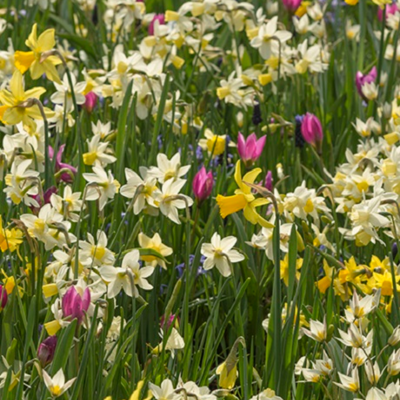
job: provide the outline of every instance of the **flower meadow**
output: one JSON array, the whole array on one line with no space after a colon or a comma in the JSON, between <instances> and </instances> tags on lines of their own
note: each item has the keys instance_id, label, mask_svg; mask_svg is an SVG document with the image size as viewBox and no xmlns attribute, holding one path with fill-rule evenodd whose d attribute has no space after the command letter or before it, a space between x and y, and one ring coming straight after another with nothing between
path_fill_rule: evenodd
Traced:
<instances>
[{"instance_id":1,"label":"flower meadow","mask_svg":"<svg viewBox=\"0 0 400 400\"><path fill-rule=\"evenodd\" d=\"M4 400L92 399L107 400L278 400L329 399L400 400L400 1L380 0L2 0L0 6L0 398Z\"/></svg>"}]
</instances>

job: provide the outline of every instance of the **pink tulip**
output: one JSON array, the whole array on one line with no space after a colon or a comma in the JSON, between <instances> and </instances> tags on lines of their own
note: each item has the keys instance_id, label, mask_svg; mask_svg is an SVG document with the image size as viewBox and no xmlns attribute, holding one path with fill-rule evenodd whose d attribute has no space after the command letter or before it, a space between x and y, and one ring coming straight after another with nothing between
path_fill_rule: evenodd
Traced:
<instances>
[{"instance_id":1,"label":"pink tulip","mask_svg":"<svg viewBox=\"0 0 400 400\"><path fill-rule=\"evenodd\" d=\"M90 305L91 297L89 289L87 287L85 290L82 297L77 291L73 285L66 292L62 299L62 309L64 318L68 318L72 320L76 318L79 325L82 321L85 313L88 309Z\"/></svg>"},{"instance_id":2,"label":"pink tulip","mask_svg":"<svg viewBox=\"0 0 400 400\"><path fill-rule=\"evenodd\" d=\"M282 2L284 6L289 12L293 13L297 12L296 11L299 7L302 1L303 0L282 0Z\"/></svg>"},{"instance_id":3,"label":"pink tulip","mask_svg":"<svg viewBox=\"0 0 400 400\"><path fill-rule=\"evenodd\" d=\"M43 368L47 365L53 360L57 343L57 336L54 335L49 337L42 342L39 346L38 351L38 358Z\"/></svg>"},{"instance_id":4,"label":"pink tulip","mask_svg":"<svg viewBox=\"0 0 400 400\"><path fill-rule=\"evenodd\" d=\"M205 167L203 166L197 173L194 178L192 188L193 186L193 191L196 198L199 203L200 203L210 196L213 188L214 179L211 171L207 172Z\"/></svg>"},{"instance_id":5,"label":"pink tulip","mask_svg":"<svg viewBox=\"0 0 400 400\"><path fill-rule=\"evenodd\" d=\"M58 191L57 187L53 186L52 186L46 190L43 195L43 200L39 194L31 196L36 200L39 205L39 207L40 208L31 206L33 213L37 215L39 212L41 207L45 205L50 203L51 196L55 193L59 192Z\"/></svg>"},{"instance_id":6,"label":"pink tulip","mask_svg":"<svg viewBox=\"0 0 400 400\"><path fill-rule=\"evenodd\" d=\"M239 131L238 140L238 152L241 158L248 167L252 164L260 157L266 142L266 135L257 140L255 133L252 133L246 140L243 135Z\"/></svg>"},{"instance_id":7,"label":"pink tulip","mask_svg":"<svg viewBox=\"0 0 400 400\"><path fill-rule=\"evenodd\" d=\"M56 156L55 172L57 172L61 170L62 169L67 169L71 171L71 173L75 175L77 173L77 169L71 165L62 162L62 156L65 148L65 144L64 144L60 146ZM70 183L73 181L71 174L65 172L61 174L60 178L63 182ZM49 156L52 161L53 159L54 153L54 149L50 146L49 147Z\"/></svg>"},{"instance_id":8,"label":"pink tulip","mask_svg":"<svg viewBox=\"0 0 400 400\"><path fill-rule=\"evenodd\" d=\"M392 15L399 11L400 11L396 3L391 3L393 4L387 4L386 7L386 20L390 14L391 15ZM382 21L383 17L383 8L382 10L379 6L378 8L378 17L379 21Z\"/></svg>"},{"instance_id":9,"label":"pink tulip","mask_svg":"<svg viewBox=\"0 0 400 400\"><path fill-rule=\"evenodd\" d=\"M361 97L365 99L365 97L362 92L362 88L364 84L374 82L377 76L377 70L375 66L369 71L369 73L365 75L363 75L359 70L356 74L355 82L357 89L357 90Z\"/></svg>"},{"instance_id":10,"label":"pink tulip","mask_svg":"<svg viewBox=\"0 0 400 400\"><path fill-rule=\"evenodd\" d=\"M8 299L7 291L6 290L4 286L0 285L0 312L4 309L7 303Z\"/></svg>"},{"instance_id":11,"label":"pink tulip","mask_svg":"<svg viewBox=\"0 0 400 400\"><path fill-rule=\"evenodd\" d=\"M321 146L323 138L323 131L321 123L319 119L315 115L307 112L303 119L301 126L301 132L303 137L306 142L314 146L320 153L321 149Z\"/></svg>"},{"instance_id":12,"label":"pink tulip","mask_svg":"<svg viewBox=\"0 0 400 400\"><path fill-rule=\"evenodd\" d=\"M174 314L171 314L169 317L167 323L165 320L165 315L162 315L160 323L161 328L167 330L168 330L173 322L174 322L176 316L176 320L179 324L179 317Z\"/></svg>"},{"instance_id":13,"label":"pink tulip","mask_svg":"<svg viewBox=\"0 0 400 400\"><path fill-rule=\"evenodd\" d=\"M89 114L90 113L91 113L95 107L97 103L98 99L98 97L94 92L90 92L85 95L85 102L83 106Z\"/></svg>"},{"instance_id":14,"label":"pink tulip","mask_svg":"<svg viewBox=\"0 0 400 400\"><path fill-rule=\"evenodd\" d=\"M148 27L148 31L149 35L154 35L154 26L157 20L160 26L165 24L165 15L163 14L155 14L153 18Z\"/></svg>"}]
</instances>

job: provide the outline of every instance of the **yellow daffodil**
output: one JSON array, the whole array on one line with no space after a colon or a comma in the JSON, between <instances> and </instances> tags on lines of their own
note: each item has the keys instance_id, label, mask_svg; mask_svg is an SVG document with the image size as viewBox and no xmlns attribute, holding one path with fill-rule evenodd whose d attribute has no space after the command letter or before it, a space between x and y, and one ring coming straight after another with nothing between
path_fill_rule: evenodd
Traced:
<instances>
[{"instance_id":1,"label":"yellow daffodil","mask_svg":"<svg viewBox=\"0 0 400 400\"><path fill-rule=\"evenodd\" d=\"M33 99L39 99L42 94L45 93L45 89L41 87L34 88L26 91L24 90L23 77L20 71L16 70L13 74L10 83L10 91L4 89L0 91L0 101L6 108L2 116L2 121L8 125L15 125L23 121L24 125L32 126L33 122L32 119L43 119L38 105L29 103L28 100ZM54 113L49 109L44 107L44 112L47 118L53 117Z\"/></svg>"},{"instance_id":2,"label":"yellow daffodil","mask_svg":"<svg viewBox=\"0 0 400 400\"><path fill-rule=\"evenodd\" d=\"M219 386L222 388L230 390L234 387L237 377L237 366L236 362L232 365L228 366L228 364L225 360L216 370L216 374L219 375Z\"/></svg>"},{"instance_id":3,"label":"yellow daffodil","mask_svg":"<svg viewBox=\"0 0 400 400\"><path fill-rule=\"evenodd\" d=\"M55 29L49 29L44 32L37 38L37 24L34 24L32 31L25 43L32 51L26 52L16 51L14 56L16 68L23 74L29 69L31 74L32 79L39 79L44 73L49 80L62 84L56 68L61 62L60 58L49 53L55 46Z\"/></svg>"},{"instance_id":4,"label":"yellow daffodil","mask_svg":"<svg viewBox=\"0 0 400 400\"><path fill-rule=\"evenodd\" d=\"M357 5L359 1L360 0L345 0L346 4L353 6Z\"/></svg>"},{"instance_id":5,"label":"yellow daffodil","mask_svg":"<svg viewBox=\"0 0 400 400\"><path fill-rule=\"evenodd\" d=\"M22 237L23 237L22 231L16 228L10 229L3 229L1 215L0 218L0 248L2 252L4 252L8 250L12 252L16 250L23 241Z\"/></svg>"},{"instance_id":6,"label":"yellow daffodil","mask_svg":"<svg viewBox=\"0 0 400 400\"><path fill-rule=\"evenodd\" d=\"M325 274L325 276L316 282L316 285L319 291L324 294L331 285L332 280L334 273L334 268L329 266L325 259L323 263L323 267Z\"/></svg>"},{"instance_id":7,"label":"yellow daffodil","mask_svg":"<svg viewBox=\"0 0 400 400\"><path fill-rule=\"evenodd\" d=\"M289 280L289 258L287 253L284 258L284 260L281 260L280 265L281 278L284 282L286 286L288 286ZM296 260L296 279L299 280L300 276L299 268L300 269L301 268L303 261L304 260L300 258Z\"/></svg>"},{"instance_id":8,"label":"yellow daffodil","mask_svg":"<svg viewBox=\"0 0 400 400\"><path fill-rule=\"evenodd\" d=\"M261 169L257 168L249 172L242 178L240 161L238 161L236 165L235 173L234 177L236 182L239 187L233 196L226 196L218 195L216 200L220 208L220 213L223 218L238 211L243 210L246 219L253 224L259 223L262 226L266 228L270 228L274 226L262 217L256 212L256 207L258 207L269 203L270 201L264 198L260 198L256 199L254 195L251 193L251 189L245 182L253 184L258 175L261 173Z\"/></svg>"}]
</instances>

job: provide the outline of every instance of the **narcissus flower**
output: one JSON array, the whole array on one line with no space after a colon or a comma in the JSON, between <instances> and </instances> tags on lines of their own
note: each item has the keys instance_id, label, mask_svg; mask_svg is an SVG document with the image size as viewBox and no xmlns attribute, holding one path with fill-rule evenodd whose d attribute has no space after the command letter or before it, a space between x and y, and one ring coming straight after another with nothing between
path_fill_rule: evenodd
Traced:
<instances>
[{"instance_id":1,"label":"narcissus flower","mask_svg":"<svg viewBox=\"0 0 400 400\"><path fill-rule=\"evenodd\" d=\"M32 31L25 43L32 51L26 52L16 51L14 56L16 68L23 74L29 69L31 74L32 79L39 79L44 73L49 80L61 83L56 67L61 63L60 58L52 54L51 51L55 45L55 29L49 29L44 32L37 38L37 24L33 24Z\"/></svg>"},{"instance_id":2,"label":"narcissus flower","mask_svg":"<svg viewBox=\"0 0 400 400\"><path fill-rule=\"evenodd\" d=\"M239 188L235 190L235 195L231 196L226 196L218 195L216 200L220 208L220 213L223 218L238 211L243 210L245 218L253 224L259 223L261 226L269 228L273 227L273 225L262 217L256 212L256 208L263 205L268 204L270 200L263 198L256 199L254 195L251 192L251 188L245 182L253 184L258 175L261 173L261 169L257 168L249 172L242 178L240 161L238 161L236 165L235 174L235 180Z\"/></svg>"},{"instance_id":3,"label":"narcissus flower","mask_svg":"<svg viewBox=\"0 0 400 400\"><path fill-rule=\"evenodd\" d=\"M9 86L10 90L4 89L0 91L0 101L2 105L0 108L0 118L6 125L15 125L21 122L26 125L30 126L34 125L32 119L43 119L38 105L28 100L39 99L42 94L46 91L43 87L38 87L25 91L21 71L16 70L11 78ZM54 114L49 108L43 108L46 118L51 118Z\"/></svg>"}]
</instances>

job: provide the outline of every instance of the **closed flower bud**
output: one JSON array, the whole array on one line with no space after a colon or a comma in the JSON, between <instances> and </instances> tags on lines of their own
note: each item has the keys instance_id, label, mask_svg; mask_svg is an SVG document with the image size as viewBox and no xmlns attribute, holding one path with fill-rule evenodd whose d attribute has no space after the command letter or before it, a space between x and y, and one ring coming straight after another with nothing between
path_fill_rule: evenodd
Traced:
<instances>
[{"instance_id":1,"label":"closed flower bud","mask_svg":"<svg viewBox=\"0 0 400 400\"><path fill-rule=\"evenodd\" d=\"M260 157L265 145L266 139L265 135L258 139L254 133L252 134L246 139L244 137L240 132L238 138L238 152L241 158L246 165L246 166L250 166Z\"/></svg>"},{"instance_id":2,"label":"closed flower bud","mask_svg":"<svg viewBox=\"0 0 400 400\"><path fill-rule=\"evenodd\" d=\"M206 199L210 196L213 188L214 179L211 171L207 172L204 166L197 172L194 178L193 183L193 191L196 198L199 203L200 203Z\"/></svg>"},{"instance_id":3,"label":"closed flower bud","mask_svg":"<svg viewBox=\"0 0 400 400\"><path fill-rule=\"evenodd\" d=\"M76 318L79 324L83 321L84 314L88 309L90 305L91 297L90 292L88 288L85 289L82 296L79 294L74 286L72 286L66 292L62 299L62 309L64 318L69 318L72 320Z\"/></svg>"},{"instance_id":4,"label":"closed flower bud","mask_svg":"<svg viewBox=\"0 0 400 400\"><path fill-rule=\"evenodd\" d=\"M83 106L89 114L90 113L91 113L95 107L97 103L98 99L97 95L93 92L90 92L85 95L85 102Z\"/></svg>"},{"instance_id":5,"label":"closed flower bud","mask_svg":"<svg viewBox=\"0 0 400 400\"><path fill-rule=\"evenodd\" d=\"M284 6L289 12L294 13L296 12L300 5L302 1L303 0L282 0L282 2Z\"/></svg>"},{"instance_id":6,"label":"closed flower bud","mask_svg":"<svg viewBox=\"0 0 400 400\"><path fill-rule=\"evenodd\" d=\"M323 132L321 123L319 119L315 115L307 112L303 119L301 126L301 132L305 141L315 147L320 154L321 152L321 148L323 137Z\"/></svg>"},{"instance_id":7,"label":"closed flower bud","mask_svg":"<svg viewBox=\"0 0 400 400\"><path fill-rule=\"evenodd\" d=\"M0 312L4 309L7 303L8 297L6 289L3 285L0 285Z\"/></svg>"},{"instance_id":8,"label":"closed flower bud","mask_svg":"<svg viewBox=\"0 0 400 400\"><path fill-rule=\"evenodd\" d=\"M57 343L57 336L54 335L49 337L42 342L39 346L38 351L38 358L43 368L47 365L53 360Z\"/></svg>"},{"instance_id":9,"label":"closed flower bud","mask_svg":"<svg viewBox=\"0 0 400 400\"><path fill-rule=\"evenodd\" d=\"M273 182L272 171L268 171L265 178L265 186L271 193L273 190Z\"/></svg>"}]
</instances>

